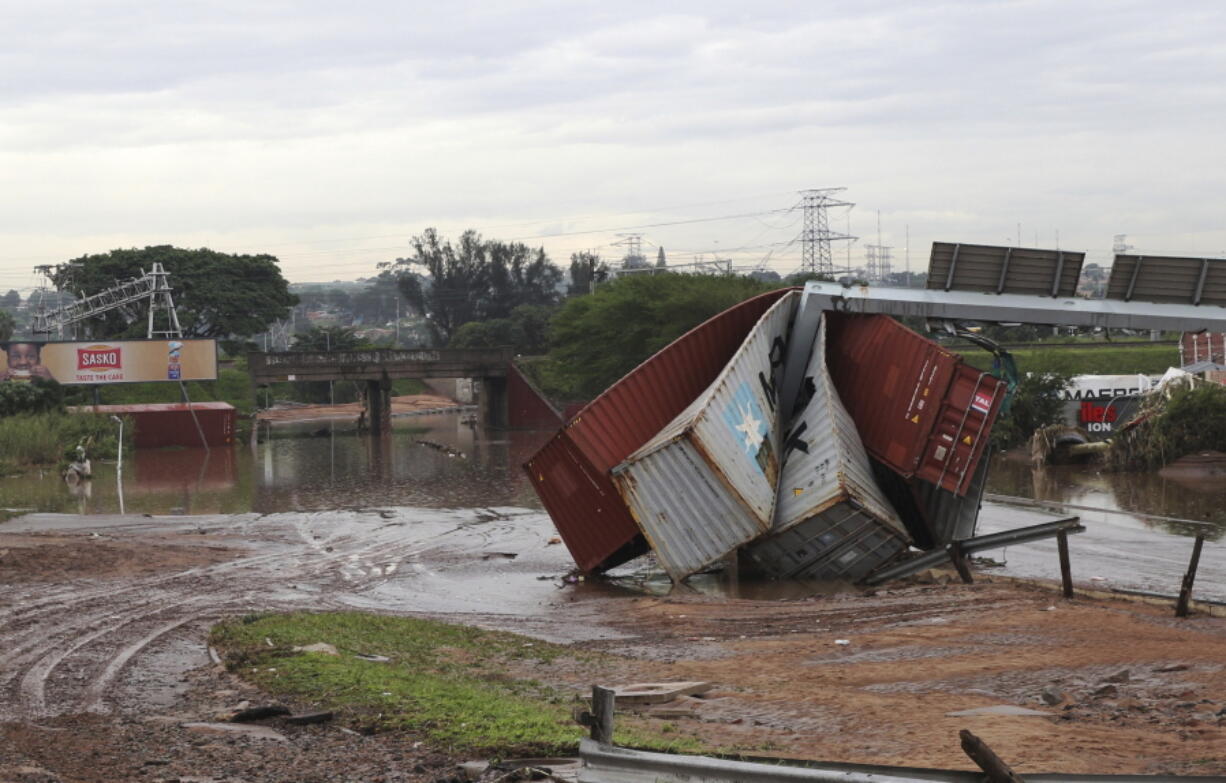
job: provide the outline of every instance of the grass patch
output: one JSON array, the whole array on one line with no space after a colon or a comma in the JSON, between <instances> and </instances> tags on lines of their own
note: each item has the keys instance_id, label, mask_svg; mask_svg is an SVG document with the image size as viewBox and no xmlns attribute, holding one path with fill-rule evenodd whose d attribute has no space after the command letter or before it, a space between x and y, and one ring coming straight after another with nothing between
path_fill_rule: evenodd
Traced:
<instances>
[{"instance_id":1,"label":"grass patch","mask_svg":"<svg viewBox=\"0 0 1226 783\"><path fill-rule=\"evenodd\" d=\"M118 426L103 414L46 412L33 414L17 414L0 419L0 474L26 467L56 465L64 461L67 452L79 443L84 443L90 459L113 459L117 456ZM132 428L130 422L125 428L125 439L130 447Z\"/></svg>"},{"instance_id":2,"label":"grass patch","mask_svg":"<svg viewBox=\"0 0 1226 783\"><path fill-rule=\"evenodd\" d=\"M574 693L532 680L514 678L512 672L529 666L543 668L560 659L590 658L569 648L526 637L427 620L345 612L249 616L224 622L213 629L210 642L221 651L229 668L274 694L308 700L334 710L351 721L382 729L406 729L422 734L431 744L448 750L506 756L519 755L573 753L584 730L573 722ZM690 751L701 749L696 739L620 718L616 742L631 746ZM292 648L322 642L334 645L342 655L296 652ZM355 658L356 653L389 657L388 663Z\"/></svg>"},{"instance_id":3,"label":"grass patch","mask_svg":"<svg viewBox=\"0 0 1226 783\"><path fill-rule=\"evenodd\" d=\"M1019 349L1012 352L1020 373L1048 373L1068 376L1086 374L1097 375L1162 374L1170 367L1179 365L1179 351L1177 346L1138 343L1126 348L1088 346L1083 348L1045 349ZM991 369L992 356L983 350L967 349L960 352L967 362L980 369Z\"/></svg>"}]
</instances>

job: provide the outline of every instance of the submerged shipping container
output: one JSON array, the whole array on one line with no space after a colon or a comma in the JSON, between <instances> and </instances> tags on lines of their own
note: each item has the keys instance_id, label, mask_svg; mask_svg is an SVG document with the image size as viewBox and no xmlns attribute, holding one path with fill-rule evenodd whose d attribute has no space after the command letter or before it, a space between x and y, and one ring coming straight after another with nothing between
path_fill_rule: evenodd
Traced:
<instances>
[{"instance_id":1,"label":"submerged shipping container","mask_svg":"<svg viewBox=\"0 0 1226 783\"><path fill-rule=\"evenodd\" d=\"M720 373L762 315L789 290L783 288L748 299L707 320L658 352L576 413L560 431L523 466L578 567L587 572L611 568L649 550L648 546L607 473L652 437L705 390Z\"/></svg>"},{"instance_id":2,"label":"submerged shipping container","mask_svg":"<svg viewBox=\"0 0 1226 783\"><path fill-rule=\"evenodd\" d=\"M973 469L985 449L992 426L1004 400L1006 387L999 379L963 364L959 357L884 315L828 314L828 366L841 399L854 420L867 452L904 477L918 476L959 495L967 493L973 476Z\"/></svg>"},{"instance_id":3,"label":"submerged shipping container","mask_svg":"<svg viewBox=\"0 0 1226 783\"><path fill-rule=\"evenodd\" d=\"M826 369L826 323L823 317L814 342L796 412L784 436L782 477L779 483L771 531L746 547L744 552L760 571L777 578L857 581L908 549L909 539L902 521L875 481L872 467L852 419L842 404Z\"/></svg>"},{"instance_id":4,"label":"submerged shipping container","mask_svg":"<svg viewBox=\"0 0 1226 783\"><path fill-rule=\"evenodd\" d=\"M188 447L222 446L231 444L235 439L237 410L226 402L197 402L191 403L124 404L88 406L78 406L72 410L127 417L133 421L133 442L136 448Z\"/></svg>"},{"instance_id":5,"label":"submerged shipping container","mask_svg":"<svg viewBox=\"0 0 1226 783\"><path fill-rule=\"evenodd\" d=\"M777 410L789 329L800 294L792 293L775 303L759 321L718 378L679 415L612 472L614 482L665 571L677 582L720 560L767 530L771 524L780 464L780 430Z\"/></svg>"}]
</instances>

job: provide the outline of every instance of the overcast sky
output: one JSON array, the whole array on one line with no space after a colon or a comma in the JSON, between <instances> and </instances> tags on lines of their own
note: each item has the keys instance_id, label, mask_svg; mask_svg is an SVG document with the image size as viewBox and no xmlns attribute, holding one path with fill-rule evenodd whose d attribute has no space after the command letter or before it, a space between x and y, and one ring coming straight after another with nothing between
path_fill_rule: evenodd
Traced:
<instances>
[{"instance_id":1,"label":"overcast sky","mask_svg":"<svg viewBox=\"0 0 1226 783\"><path fill-rule=\"evenodd\" d=\"M925 267L932 240L1014 244L1062 248L1089 251L1089 261L1108 262L1113 234L1125 233L1138 252L1226 256L1223 127L1226 116L1226 25L1221 2L915 2L862 0L856 3L636 2L208 2L8 0L0 24L0 288L32 286L32 266L114 248L162 244L275 254L293 281L348 279L372 274L376 263L408 254L408 239L433 225L449 236L471 226L489 236L541 244L564 266L570 251L590 248L617 258L617 234L638 231L650 255L662 244L671 263L720 255L789 272L799 264L799 189L842 186L855 207L831 212L831 227L861 236L850 255L857 266L878 230L901 267L909 240L911 267Z\"/></svg>"}]
</instances>

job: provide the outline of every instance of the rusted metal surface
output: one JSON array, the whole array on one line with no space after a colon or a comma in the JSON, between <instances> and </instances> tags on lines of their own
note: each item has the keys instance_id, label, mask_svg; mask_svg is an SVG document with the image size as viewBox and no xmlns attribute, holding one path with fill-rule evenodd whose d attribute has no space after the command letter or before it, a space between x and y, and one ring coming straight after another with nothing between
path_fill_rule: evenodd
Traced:
<instances>
[{"instance_id":1,"label":"rusted metal surface","mask_svg":"<svg viewBox=\"0 0 1226 783\"><path fill-rule=\"evenodd\" d=\"M1218 332L1209 332L1197 333L1187 332L1182 335L1180 343L1181 366L1185 366L1206 361L1218 364L1226 364L1226 333Z\"/></svg>"},{"instance_id":2,"label":"rusted metal surface","mask_svg":"<svg viewBox=\"0 0 1226 783\"><path fill-rule=\"evenodd\" d=\"M563 424L562 413L549 402L544 395L520 369L512 362L508 368L506 385L507 405L507 426L517 429L542 429L558 427Z\"/></svg>"},{"instance_id":3,"label":"rusted metal surface","mask_svg":"<svg viewBox=\"0 0 1226 783\"><path fill-rule=\"evenodd\" d=\"M957 494L964 494L969 487L974 467L983 451L1004 396L1004 387L999 380L964 365L959 357L886 316L832 313L828 315L828 366L842 402L852 416L868 453L906 478L919 475Z\"/></svg>"},{"instance_id":4,"label":"rusted metal surface","mask_svg":"<svg viewBox=\"0 0 1226 783\"><path fill-rule=\"evenodd\" d=\"M247 354L249 374L257 384L290 381L343 380L378 380L384 377L393 378L504 377L513 354L510 348L489 349L430 349L398 350L380 349L355 351L252 353Z\"/></svg>"},{"instance_id":5,"label":"rusted metal surface","mask_svg":"<svg viewBox=\"0 0 1226 783\"><path fill-rule=\"evenodd\" d=\"M133 442L137 448L158 448L172 446L201 447L201 430L209 447L229 445L234 441L237 411L234 407L224 402L202 402L188 404L182 403L80 406L72 410L130 417L134 423ZM200 431L195 425L199 421Z\"/></svg>"},{"instance_id":6,"label":"rusted metal surface","mask_svg":"<svg viewBox=\"0 0 1226 783\"><path fill-rule=\"evenodd\" d=\"M1056 297L1075 296L1085 252L941 242L933 242L926 287L933 290L969 291L1000 294L1017 294Z\"/></svg>"},{"instance_id":7,"label":"rusted metal surface","mask_svg":"<svg viewBox=\"0 0 1226 783\"><path fill-rule=\"evenodd\" d=\"M776 302L759 321L718 378L679 415L613 471L614 483L665 570L677 582L720 560L770 528L780 464L780 428L778 418L778 390L782 380L788 333L799 295L794 292Z\"/></svg>"},{"instance_id":8,"label":"rusted metal surface","mask_svg":"<svg viewBox=\"0 0 1226 783\"><path fill-rule=\"evenodd\" d=\"M785 436L783 469L771 531L747 546L745 552L760 570L777 578L857 581L906 550L910 539L900 518L876 483L870 463L852 419L839 399L826 366L826 325L823 317L808 361L797 412Z\"/></svg>"},{"instance_id":9,"label":"rusted metal surface","mask_svg":"<svg viewBox=\"0 0 1226 783\"><path fill-rule=\"evenodd\" d=\"M1226 259L1195 257L1177 257L1116 254L1105 296L1111 300L1182 304L1226 306Z\"/></svg>"},{"instance_id":10,"label":"rusted metal surface","mask_svg":"<svg viewBox=\"0 0 1226 783\"><path fill-rule=\"evenodd\" d=\"M713 382L764 312L787 291L777 290L749 299L702 323L641 364L581 410L523 466L578 566L585 571L607 569L647 551L647 544L612 483L608 472L650 439Z\"/></svg>"}]
</instances>

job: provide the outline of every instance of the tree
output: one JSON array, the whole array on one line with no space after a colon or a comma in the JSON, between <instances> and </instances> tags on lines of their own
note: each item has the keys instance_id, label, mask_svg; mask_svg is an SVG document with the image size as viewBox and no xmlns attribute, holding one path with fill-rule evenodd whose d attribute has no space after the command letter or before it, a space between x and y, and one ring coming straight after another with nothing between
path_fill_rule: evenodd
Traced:
<instances>
[{"instance_id":1,"label":"tree","mask_svg":"<svg viewBox=\"0 0 1226 783\"><path fill-rule=\"evenodd\" d=\"M594 397L655 352L703 321L740 301L775 287L745 277L666 274L662 275L630 275L618 278L599 288L591 295L569 299L553 320L553 347L549 356L565 395L573 399Z\"/></svg>"},{"instance_id":2,"label":"tree","mask_svg":"<svg viewBox=\"0 0 1226 783\"><path fill-rule=\"evenodd\" d=\"M134 249L117 249L105 254L87 255L58 266L51 278L58 285L67 284L71 278L73 289L85 295L97 293L121 281L139 276L156 262L161 262L168 273L180 323L186 337L224 338L229 336L246 337L265 331L274 321L285 318L297 300L289 291L275 257L266 254L252 255L227 254L207 249L183 249L165 245ZM141 308L136 311L116 310L89 322L92 335L98 337L144 336L146 325Z\"/></svg>"},{"instance_id":3,"label":"tree","mask_svg":"<svg viewBox=\"0 0 1226 783\"><path fill-rule=\"evenodd\" d=\"M295 336L291 351L314 352L361 349L362 344L356 336L353 329L336 326L329 327L313 327L306 332Z\"/></svg>"},{"instance_id":4,"label":"tree","mask_svg":"<svg viewBox=\"0 0 1226 783\"><path fill-rule=\"evenodd\" d=\"M435 229L431 228L412 240L414 256L397 261L400 290L410 305L430 320L431 330L437 340L448 341L465 323L508 317L515 308L524 304L542 306L556 304L562 273L548 258L543 249L532 250L523 244L483 241L477 232L470 230L463 233L456 245L440 239ZM412 274L410 267L420 267L426 272L425 278Z\"/></svg>"},{"instance_id":5,"label":"tree","mask_svg":"<svg viewBox=\"0 0 1226 783\"><path fill-rule=\"evenodd\" d=\"M511 346L517 354L529 356L543 354L548 347L550 318L554 311L551 307L535 305L522 305L514 309L509 317L484 321L472 321L461 326L447 345L452 348L490 348Z\"/></svg>"},{"instance_id":6,"label":"tree","mask_svg":"<svg viewBox=\"0 0 1226 783\"><path fill-rule=\"evenodd\" d=\"M609 278L610 270L608 264L602 261L599 255L590 251L583 251L571 254L569 271L571 280L568 290L568 296L577 296L590 293L594 284L603 283Z\"/></svg>"},{"instance_id":7,"label":"tree","mask_svg":"<svg viewBox=\"0 0 1226 783\"><path fill-rule=\"evenodd\" d=\"M0 310L0 342L9 340L12 336L16 329L16 322L14 318L8 311Z\"/></svg>"},{"instance_id":8,"label":"tree","mask_svg":"<svg viewBox=\"0 0 1226 783\"><path fill-rule=\"evenodd\" d=\"M0 306L10 310L16 310L20 305L22 300L19 292L14 289L10 289L7 293L0 297Z\"/></svg>"}]
</instances>

